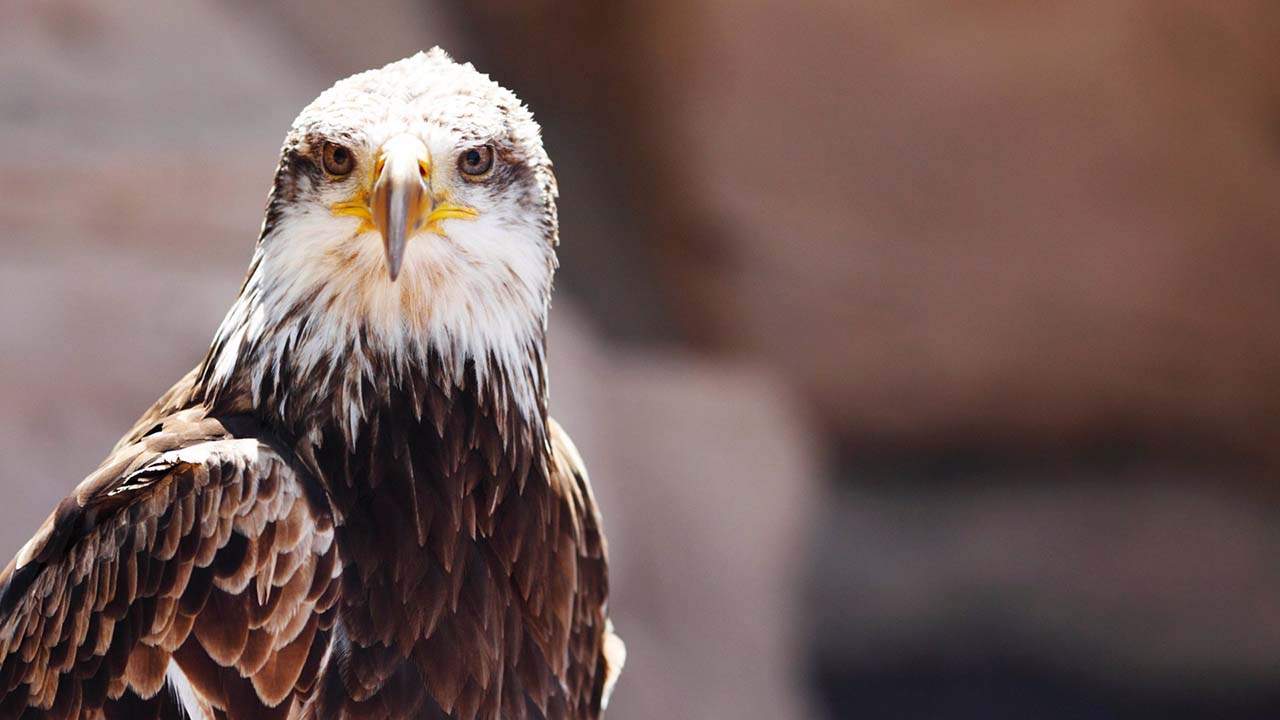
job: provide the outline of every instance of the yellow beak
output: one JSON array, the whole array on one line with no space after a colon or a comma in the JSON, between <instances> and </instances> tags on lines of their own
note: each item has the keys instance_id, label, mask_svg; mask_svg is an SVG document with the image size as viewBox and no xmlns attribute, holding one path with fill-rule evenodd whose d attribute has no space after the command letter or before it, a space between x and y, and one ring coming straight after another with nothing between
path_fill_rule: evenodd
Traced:
<instances>
[{"instance_id":1,"label":"yellow beak","mask_svg":"<svg viewBox=\"0 0 1280 720\"><path fill-rule=\"evenodd\" d=\"M388 273L394 283L402 267L408 238L423 231L442 234L439 224L444 219L473 219L479 214L473 209L447 202L444 197L432 192L430 156L424 144L416 137L406 134L390 139L381 149L375 168L372 188L349 201L335 204L332 209L335 214L359 216L370 222L382 236Z\"/></svg>"}]
</instances>

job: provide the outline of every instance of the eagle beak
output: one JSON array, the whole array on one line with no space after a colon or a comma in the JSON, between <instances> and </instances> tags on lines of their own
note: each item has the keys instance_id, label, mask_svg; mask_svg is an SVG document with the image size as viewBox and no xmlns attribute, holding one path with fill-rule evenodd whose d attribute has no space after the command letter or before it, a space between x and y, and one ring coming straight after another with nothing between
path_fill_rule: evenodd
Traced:
<instances>
[{"instance_id":1,"label":"eagle beak","mask_svg":"<svg viewBox=\"0 0 1280 720\"><path fill-rule=\"evenodd\" d=\"M356 200L339 203L334 210L339 214L362 215L370 220L382 237L389 276L393 282L397 279L403 263L408 239L419 232L431 232L443 235L440 224L445 219L473 219L479 214L475 209L448 202L444 195L431 192L431 157L425 145L416 137L407 134L393 138L383 145L374 172L375 178L366 211L363 202Z\"/></svg>"},{"instance_id":2,"label":"eagle beak","mask_svg":"<svg viewBox=\"0 0 1280 720\"><path fill-rule=\"evenodd\" d=\"M425 207L429 202L430 157L425 147L415 136L403 135L393 139L383 146L370 201L370 210L374 224L382 236L389 277L394 283L402 266L407 240L410 235L422 229L424 218L430 211Z\"/></svg>"}]
</instances>

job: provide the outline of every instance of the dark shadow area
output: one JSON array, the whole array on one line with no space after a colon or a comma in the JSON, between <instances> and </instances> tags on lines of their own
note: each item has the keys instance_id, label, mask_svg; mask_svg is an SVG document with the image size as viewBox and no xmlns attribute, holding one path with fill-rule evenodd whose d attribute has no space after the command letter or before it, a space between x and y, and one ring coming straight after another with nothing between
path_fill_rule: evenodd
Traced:
<instances>
[{"instance_id":1,"label":"dark shadow area","mask_svg":"<svg viewBox=\"0 0 1280 720\"><path fill-rule=\"evenodd\" d=\"M1031 717L1040 720L1205 720L1228 717L1238 720L1266 720L1280 715L1280 694L1272 687L1233 688L1229 690L1194 692L1178 686L1137 688L1094 681L1017 656L981 655L954 662L928 657L876 667L846 667L837 662L818 660L812 684L829 718L877 720L1020 720Z\"/></svg>"}]
</instances>

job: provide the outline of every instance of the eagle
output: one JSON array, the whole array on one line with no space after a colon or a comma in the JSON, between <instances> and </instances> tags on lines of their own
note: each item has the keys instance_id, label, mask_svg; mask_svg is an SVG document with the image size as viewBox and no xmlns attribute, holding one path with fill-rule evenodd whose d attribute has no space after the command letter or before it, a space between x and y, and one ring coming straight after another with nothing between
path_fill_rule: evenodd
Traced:
<instances>
[{"instance_id":1,"label":"eagle","mask_svg":"<svg viewBox=\"0 0 1280 720\"><path fill-rule=\"evenodd\" d=\"M437 48L339 81L303 110L286 136L247 276L201 362L157 400L0 573L0 718L316 718L584 719L601 717L625 654L607 616L607 557L600 517L582 460L568 436L549 415L545 337L558 238L556 181L533 114L512 92Z\"/></svg>"}]
</instances>

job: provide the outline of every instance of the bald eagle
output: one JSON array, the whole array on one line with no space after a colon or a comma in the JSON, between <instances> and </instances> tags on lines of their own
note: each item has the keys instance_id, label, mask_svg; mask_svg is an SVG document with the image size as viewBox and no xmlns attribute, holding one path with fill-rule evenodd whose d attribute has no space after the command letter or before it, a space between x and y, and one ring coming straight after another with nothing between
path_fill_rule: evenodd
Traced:
<instances>
[{"instance_id":1,"label":"bald eagle","mask_svg":"<svg viewBox=\"0 0 1280 720\"><path fill-rule=\"evenodd\" d=\"M302 111L286 138L248 275L201 363L158 400L0 573L0 718L598 718L606 704L624 652L607 619L606 544L587 475L569 437L548 415L545 329L558 241L555 180L533 116L514 94L437 49L338 82Z\"/></svg>"}]
</instances>

